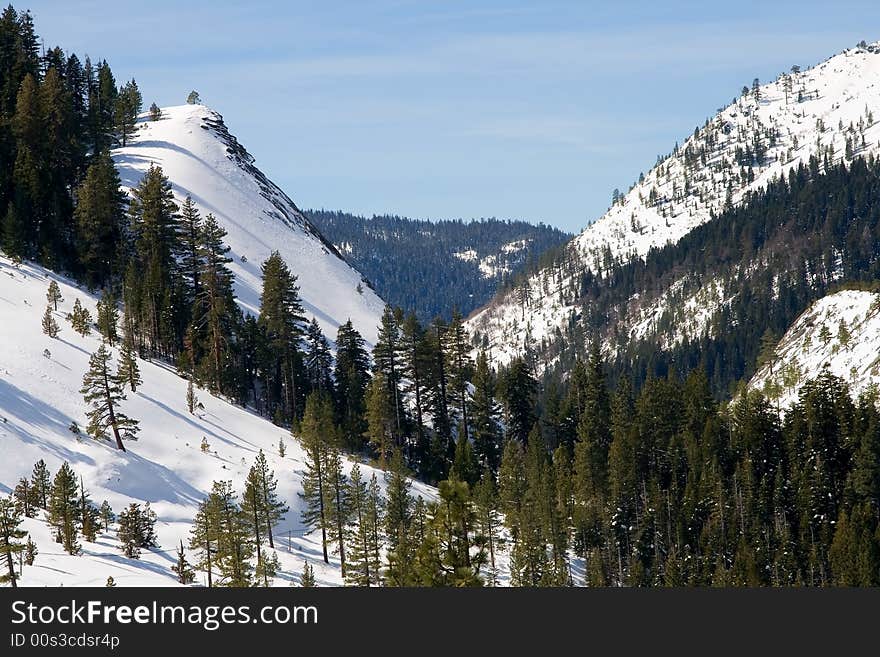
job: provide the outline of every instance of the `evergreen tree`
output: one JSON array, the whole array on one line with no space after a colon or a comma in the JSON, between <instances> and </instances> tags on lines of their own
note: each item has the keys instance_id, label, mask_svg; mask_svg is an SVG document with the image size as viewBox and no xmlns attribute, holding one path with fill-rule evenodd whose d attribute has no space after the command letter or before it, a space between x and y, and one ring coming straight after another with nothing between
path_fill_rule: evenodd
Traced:
<instances>
[{"instance_id":1,"label":"evergreen tree","mask_svg":"<svg viewBox=\"0 0 880 657\"><path fill-rule=\"evenodd\" d=\"M67 319L75 331L84 337L90 334L91 330L92 317L88 309L84 308L78 297L75 301L72 313L68 314Z\"/></svg>"},{"instance_id":2,"label":"evergreen tree","mask_svg":"<svg viewBox=\"0 0 880 657\"><path fill-rule=\"evenodd\" d=\"M103 526L102 530L105 532L109 531L109 525L115 521L116 517L110 504L104 499L99 510L100 518Z\"/></svg>"},{"instance_id":3,"label":"evergreen tree","mask_svg":"<svg viewBox=\"0 0 880 657\"><path fill-rule=\"evenodd\" d=\"M453 416L458 421L460 430L458 437L459 443L463 437L466 442L471 438L470 419L468 410L467 387L473 376L473 363L470 356L471 346L464 326L463 319L456 308L444 337L445 341L444 350L447 361L448 381L448 387L450 391L450 404Z\"/></svg>"},{"instance_id":4,"label":"evergreen tree","mask_svg":"<svg viewBox=\"0 0 880 657\"><path fill-rule=\"evenodd\" d=\"M126 197L120 186L120 180L108 150L98 153L93 159L76 193L77 203L73 214L76 225L76 238L79 260L86 282L90 288L107 286L111 279L122 274L125 231L124 222Z\"/></svg>"},{"instance_id":5,"label":"evergreen tree","mask_svg":"<svg viewBox=\"0 0 880 657\"><path fill-rule=\"evenodd\" d=\"M99 515L99 510L94 506L87 493L84 487L82 476L80 476L79 497L79 504L78 513L80 521L82 534L85 539L90 542L94 542L96 537L98 527Z\"/></svg>"},{"instance_id":6,"label":"evergreen tree","mask_svg":"<svg viewBox=\"0 0 880 657\"><path fill-rule=\"evenodd\" d=\"M24 517L31 518L35 517L38 504L35 493L29 481L26 477L21 477L13 492L13 497L18 509L23 513Z\"/></svg>"},{"instance_id":7,"label":"evergreen tree","mask_svg":"<svg viewBox=\"0 0 880 657\"><path fill-rule=\"evenodd\" d=\"M171 566L171 570L176 573L179 583L185 585L193 583L195 579L195 573L191 565L186 558L186 553L181 539L177 552L177 563Z\"/></svg>"},{"instance_id":8,"label":"evergreen tree","mask_svg":"<svg viewBox=\"0 0 880 657\"><path fill-rule=\"evenodd\" d=\"M42 331L51 338L57 338L60 332L59 326L53 315L51 306L47 306L42 319Z\"/></svg>"},{"instance_id":9,"label":"evergreen tree","mask_svg":"<svg viewBox=\"0 0 880 657\"><path fill-rule=\"evenodd\" d=\"M327 397L314 393L307 398L301 428L301 442L306 454L306 470L303 476L301 496L306 504L302 512L302 521L305 525L321 530L324 563L329 563L328 548L328 533L331 529L332 521L326 504L330 495L329 477L327 472L329 453L328 437L332 437L333 431L332 408Z\"/></svg>"},{"instance_id":10,"label":"evergreen tree","mask_svg":"<svg viewBox=\"0 0 880 657\"><path fill-rule=\"evenodd\" d=\"M97 304L97 323L99 332L111 347L114 345L118 338L117 334L118 312L117 303L115 298L109 291L105 291Z\"/></svg>"},{"instance_id":11,"label":"evergreen tree","mask_svg":"<svg viewBox=\"0 0 880 657\"><path fill-rule=\"evenodd\" d=\"M298 387L301 366L301 355L299 347L303 332L304 315L295 276L291 273L287 265L276 250L262 265L263 286L258 324L266 336L266 357L264 365L265 391L267 398L267 410L271 416L280 411L287 419L299 418Z\"/></svg>"},{"instance_id":12,"label":"evergreen tree","mask_svg":"<svg viewBox=\"0 0 880 657\"><path fill-rule=\"evenodd\" d=\"M197 568L207 573L207 585L210 589L213 585L213 577L215 572L221 532L220 513L220 500L213 490L200 504L190 532L189 548L195 551L198 559L196 563Z\"/></svg>"},{"instance_id":13,"label":"evergreen tree","mask_svg":"<svg viewBox=\"0 0 880 657\"><path fill-rule=\"evenodd\" d=\"M336 340L336 359L334 369L336 420L340 427L345 446L356 452L362 448L367 427L364 420L366 388L369 380L369 357L365 348L365 342L349 320L339 327Z\"/></svg>"},{"instance_id":14,"label":"evergreen tree","mask_svg":"<svg viewBox=\"0 0 880 657\"><path fill-rule=\"evenodd\" d=\"M161 110L154 101L149 108L150 118L151 121L158 121L162 115Z\"/></svg>"},{"instance_id":15,"label":"evergreen tree","mask_svg":"<svg viewBox=\"0 0 880 657\"><path fill-rule=\"evenodd\" d=\"M400 387L402 366L400 331L398 318L391 306L386 304L380 324L376 343L373 350L373 392L370 398L377 404L382 396L386 401L382 403L390 409L391 421L384 424L384 431L388 434L382 445L386 451L379 450L382 463L392 447L402 447L403 427L405 420ZM384 386L384 394L377 391L378 381ZM371 429L371 441L380 434L373 434Z\"/></svg>"},{"instance_id":16,"label":"evergreen tree","mask_svg":"<svg viewBox=\"0 0 880 657\"><path fill-rule=\"evenodd\" d=\"M307 588L315 587L316 584L313 567L305 560L300 580L300 586Z\"/></svg>"},{"instance_id":17,"label":"evergreen tree","mask_svg":"<svg viewBox=\"0 0 880 657\"><path fill-rule=\"evenodd\" d=\"M6 572L0 576L0 584L10 583L13 588L17 588L17 580L13 562L14 557L23 553L26 548L26 544L20 540L28 533L21 528L22 512L11 498L2 497L0 501L0 558L5 558L6 564Z\"/></svg>"},{"instance_id":18,"label":"evergreen tree","mask_svg":"<svg viewBox=\"0 0 880 657\"><path fill-rule=\"evenodd\" d=\"M414 501L411 495L411 483L407 475L406 467L401 452L396 450L391 460L389 471L386 476L387 484L387 501L385 506L384 527L388 551L388 559L387 578L392 585L405 586L411 584L412 574L412 559L417 544L411 533L414 510Z\"/></svg>"},{"instance_id":19,"label":"evergreen tree","mask_svg":"<svg viewBox=\"0 0 880 657\"><path fill-rule=\"evenodd\" d=\"M304 362L310 391L321 391L330 392L332 384L331 379L332 358L328 343L314 317L306 328Z\"/></svg>"},{"instance_id":20,"label":"evergreen tree","mask_svg":"<svg viewBox=\"0 0 880 657\"><path fill-rule=\"evenodd\" d=\"M49 471L44 461L41 458L34 466L31 478L31 491L33 492L36 506L45 510L49 510L49 502L52 485Z\"/></svg>"},{"instance_id":21,"label":"evergreen tree","mask_svg":"<svg viewBox=\"0 0 880 657\"><path fill-rule=\"evenodd\" d=\"M125 380L118 374L111 374L109 365L110 354L102 343L90 359L89 368L83 378L83 386L81 390L85 400L92 408L87 414L89 421L87 432L96 439L104 438L107 429L112 430L118 449L124 451L123 437L131 437L138 432L138 422L129 418L118 410L120 402L126 399L123 387Z\"/></svg>"},{"instance_id":22,"label":"evergreen tree","mask_svg":"<svg viewBox=\"0 0 880 657\"><path fill-rule=\"evenodd\" d=\"M393 391L389 390L385 376L381 371L376 371L367 388L366 395L367 439L379 458L380 466L385 469L388 457L395 448L395 425L396 419L394 407Z\"/></svg>"},{"instance_id":23,"label":"evergreen tree","mask_svg":"<svg viewBox=\"0 0 880 657\"><path fill-rule=\"evenodd\" d=\"M113 113L115 129L122 146L125 147L128 139L135 131L138 115L141 111L143 102L142 97L134 78L120 88L116 98Z\"/></svg>"},{"instance_id":24,"label":"evergreen tree","mask_svg":"<svg viewBox=\"0 0 880 657\"><path fill-rule=\"evenodd\" d=\"M509 439L513 439L525 444L535 420L534 398L537 390L537 383L527 362L521 358L516 358L510 364L506 373L503 391L507 424L507 435Z\"/></svg>"},{"instance_id":25,"label":"evergreen tree","mask_svg":"<svg viewBox=\"0 0 880 657\"><path fill-rule=\"evenodd\" d=\"M199 273L193 320L203 342L202 348L205 377L210 383L212 390L219 392L226 390L230 379L231 351L237 320L232 272L225 266L232 260L226 255L230 249L223 242L226 233L219 225L213 215L209 214L205 219L202 231L201 251L203 255L202 267Z\"/></svg>"},{"instance_id":26,"label":"evergreen tree","mask_svg":"<svg viewBox=\"0 0 880 657\"><path fill-rule=\"evenodd\" d=\"M231 587L247 587L253 583L253 570L250 564L254 551L254 544L250 537L250 530L246 514L237 505L231 482L214 482L212 493L216 501L216 508L220 530L218 536L216 563L220 584Z\"/></svg>"},{"instance_id":27,"label":"evergreen tree","mask_svg":"<svg viewBox=\"0 0 880 657\"><path fill-rule=\"evenodd\" d=\"M346 548L346 531L351 513L351 507L348 495L348 479L343 472L341 455L337 447L331 444L327 452L327 457L324 472L327 478L325 491L327 496L325 511L328 521L327 540L336 544L340 558L341 572L344 579L347 573Z\"/></svg>"},{"instance_id":28,"label":"evergreen tree","mask_svg":"<svg viewBox=\"0 0 880 657\"><path fill-rule=\"evenodd\" d=\"M136 392L138 386L142 384L137 357L133 342L133 338L127 331L121 343L118 368L116 378L123 386L127 384L130 388L132 392Z\"/></svg>"},{"instance_id":29,"label":"evergreen tree","mask_svg":"<svg viewBox=\"0 0 880 657\"><path fill-rule=\"evenodd\" d=\"M64 301L63 297L57 282L53 279L50 283L47 293L47 302L52 305L54 311L58 311L57 304Z\"/></svg>"},{"instance_id":30,"label":"evergreen tree","mask_svg":"<svg viewBox=\"0 0 880 657\"><path fill-rule=\"evenodd\" d=\"M55 531L56 542L61 543L66 551L72 555L79 554L80 548L76 523L78 519L78 489L75 474L66 461L56 474L53 483L49 499L48 516L49 523Z\"/></svg>"},{"instance_id":31,"label":"evergreen tree","mask_svg":"<svg viewBox=\"0 0 880 657\"><path fill-rule=\"evenodd\" d=\"M495 383L493 374L489 367L485 352L481 351L478 356L474 373L473 382L474 390L472 404L472 426L473 446L476 458L481 468L488 467L493 473L497 472L501 457L501 431L498 420L498 414L495 396Z\"/></svg>"},{"instance_id":32,"label":"evergreen tree","mask_svg":"<svg viewBox=\"0 0 880 657\"><path fill-rule=\"evenodd\" d=\"M177 262L174 255L179 251L176 226L178 206L174 202L170 182L159 167L151 165L138 186L132 190L132 197L129 207L129 216L134 238L133 276L126 277L129 297L136 296L138 315L134 318L134 331L142 336L151 350L158 355L168 355L182 344L182 328L168 321L179 314L173 298L174 278L177 274Z\"/></svg>"}]
</instances>

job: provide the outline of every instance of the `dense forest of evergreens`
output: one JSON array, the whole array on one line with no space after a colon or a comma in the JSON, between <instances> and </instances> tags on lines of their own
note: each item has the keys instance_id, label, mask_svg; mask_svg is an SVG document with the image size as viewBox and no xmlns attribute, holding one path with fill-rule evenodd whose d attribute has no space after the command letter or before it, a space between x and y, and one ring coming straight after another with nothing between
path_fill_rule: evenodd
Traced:
<instances>
[{"instance_id":1,"label":"dense forest of evergreens","mask_svg":"<svg viewBox=\"0 0 880 657\"><path fill-rule=\"evenodd\" d=\"M497 290L546 250L565 243L571 236L554 227L518 221L491 219L426 221L388 215L375 215L369 218L338 211L309 210L304 213L332 243L344 250L347 258L374 284L379 295L393 305L412 310L424 323L439 315L448 321L454 309L466 316L490 300Z\"/></svg>"},{"instance_id":2,"label":"dense forest of evergreens","mask_svg":"<svg viewBox=\"0 0 880 657\"><path fill-rule=\"evenodd\" d=\"M615 263L609 255L606 270L598 274L586 268L566 247L544 254L541 265L549 272L545 280L571 280L572 289L546 289L543 296L566 295L577 300L578 319L547 341L532 346L531 357L554 362L557 377L570 371L576 358L583 357L591 336L601 335L614 349L615 357L609 362L612 380L629 375L637 389L649 376L664 377L671 368L683 371L704 367L716 399L729 398L739 382L752 374L764 339L779 337L812 302L844 285L872 286L880 277L880 163L856 156L851 162L814 159L808 165L793 169L787 177L770 183L764 191L751 195L743 205L730 208L687 234L678 242L650 252L646 258ZM657 342L677 334L679 318L688 313L684 305L689 296L709 283L717 284L724 302L711 316L702 335L689 335L661 350ZM648 306L675 285L674 292L665 299L666 308L655 328L642 338L633 339L627 332L633 311L632 300L638 292L640 307ZM523 285L528 276L524 273L511 286ZM478 344L484 344L484 336L476 336Z\"/></svg>"},{"instance_id":3,"label":"dense forest of evergreens","mask_svg":"<svg viewBox=\"0 0 880 657\"><path fill-rule=\"evenodd\" d=\"M94 70L56 48L39 58L30 17L9 8L0 19L3 59L0 63L0 156L14 167L0 167L4 252L71 274L104 294L96 325L104 340L83 378L83 399L90 407L88 433L100 440L112 433L120 449L138 423L113 411L127 389L139 386L138 358L163 359L192 383L185 402L192 413L197 385L259 413L291 431L307 452L303 521L321 533L325 552L338 552L347 582L358 585L476 585L497 583L497 554L509 554L512 585L880 585L880 416L876 392L853 400L844 382L825 374L803 388L798 403L783 413L757 392L720 404L716 396L751 367L765 329L781 330L808 302L839 281L877 278L878 165L872 162L806 167L643 261L618 265L601 280L586 273L579 279L587 327L560 340L593 347L564 350L564 369L538 379L530 354L494 369L483 350L475 358L459 312L422 322L414 311L386 306L372 354L350 322L338 328L334 352L315 321L306 322L294 274L276 252L262 264L263 286L258 316L242 314L234 296L223 232L210 214L203 217L189 198L178 207L162 169L151 167L127 202L107 149L125 141L142 102L133 81L118 89L105 62ZM668 353L626 344L608 364L591 336L613 322L618 300L682 271L726 277L739 291L723 315L725 332L701 344L686 342ZM275 475L257 457L240 501L229 483L219 481L201 506L190 541L200 569L218 573L218 585L267 584L275 567L261 551L287 506L274 495ZM51 485L44 465L15 489L16 504L0 508L8 531L0 544L8 555L27 549L14 533L21 516L45 508L65 550L77 553L77 532L92 532L101 520L67 465ZM149 509L132 508L121 514L118 533L130 558L154 543ZM370 459L388 472L387 498L356 469L344 475L342 452ZM439 486L437 502L415 501L409 491L408 474ZM88 333L95 325L82 307L69 317L73 329ZM733 275L760 255L774 267ZM182 544L177 566L183 583L192 577ZM116 373L108 369L110 348L121 351ZM576 582L571 565L581 559L586 575ZM53 338L62 329L52 320L42 325Z\"/></svg>"}]
</instances>

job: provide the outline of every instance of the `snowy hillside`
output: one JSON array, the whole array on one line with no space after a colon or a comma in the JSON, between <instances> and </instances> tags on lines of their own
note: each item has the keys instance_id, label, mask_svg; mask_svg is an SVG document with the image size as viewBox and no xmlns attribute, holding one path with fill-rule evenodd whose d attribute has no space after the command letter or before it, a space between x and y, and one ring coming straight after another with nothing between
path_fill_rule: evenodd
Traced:
<instances>
[{"instance_id":1,"label":"snowy hillside","mask_svg":"<svg viewBox=\"0 0 880 657\"><path fill-rule=\"evenodd\" d=\"M363 278L311 224L288 197L255 167L253 159L228 131L220 115L202 104L163 108L159 121L140 120L134 137L126 147L114 150L113 155L124 188L136 187L151 164L159 165L171 182L178 204L189 194L203 214L212 213L227 232L226 242L231 248L231 268L236 278L236 294L245 310L257 315L261 288L261 264L273 250L278 250L298 280L305 310L316 318L326 336L333 341L339 325L350 319L368 342L373 344L384 304Z\"/></svg>"},{"instance_id":2,"label":"snowy hillside","mask_svg":"<svg viewBox=\"0 0 880 657\"><path fill-rule=\"evenodd\" d=\"M866 291L846 290L825 297L816 302L798 318L778 343L773 356L764 367L758 370L749 383L750 388L763 391L783 408L796 401L798 390L804 382L817 376L825 369L848 382L854 395L858 395L870 386L880 384L880 294Z\"/></svg>"},{"instance_id":3,"label":"snowy hillside","mask_svg":"<svg viewBox=\"0 0 880 657\"><path fill-rule=\"evenodd\" d=\"M34 463L43 458L53 475L65 460L82 477L96 505L106 499L117 513L130 503L149 501L158 518L159 549L143 551L141 560L124 559L113 534L99 535L96 543L82 542L83 556L68 556L53 539L41 515L24 523L38 545L39 553L33 566L24 566L23 585L102 586L111 575L119 586L147 585L169 586L177 584L171 568L179 539L187 540L192 519L214 480L230 480L240 496L247 472L261 448L279 480L279 495L291 509L276 531L275 544L282 571L274 584L283 585L298 581L305 558L313 564L319 584L341 584L338 562L332 556L329 567L322 563L320 537L309 536L300 522L303 451L287 431L202 391L196 391L204 409L191 416L186 407L186 382L162 364L140 361L143 385L123 403L122 410L142 423L138 439L127 443L128 452L118 452L110 442L98 442L83 433L79 438L68 429L73 422L84 428L86 407L80 392L89 357L100 345L97 331L81 338L64 318L78 298L96 318L95 299L86 292L33 265L14 266L5 257L0 262L0 494L10 494L21 476L29 477ZM64 300L55 315L62 332L55 340L40 331L49 281L58 280ZM415 482L412 494L432 498L432 490ZM287 447L284 459L278 455L278 443L283 438ZM207 453L200 448L203 437L210 447ZM197 583L203 582L204 573L198 573ZM373 469L363 466L368 478Z\"/></svg>"},{"instance_id":4,"label":"snowy hillside","mask_svg":"<svg viewBox=\"0 0 880 657\"><path fill-rule=\"evenodd\" d=\"M528 336L534 341L549 339L577 317L579 276L587 268L600 277L610 264L646 255L652 248L676 241L723 209L727 204L736 205L777 177L815 156L832 161L880 152L880 46L874 44L845 51L808 70L785 73L771 83L752 88L698 128L615 202L605 215L591 224L568 245L566 273L543 270L532 275L527 282L501 296L469 320L469 329L485 338L496 360L504 363L521 351ZM641 308L641 319L660 313L664 308Z\"/></svg>"}]
</instances>

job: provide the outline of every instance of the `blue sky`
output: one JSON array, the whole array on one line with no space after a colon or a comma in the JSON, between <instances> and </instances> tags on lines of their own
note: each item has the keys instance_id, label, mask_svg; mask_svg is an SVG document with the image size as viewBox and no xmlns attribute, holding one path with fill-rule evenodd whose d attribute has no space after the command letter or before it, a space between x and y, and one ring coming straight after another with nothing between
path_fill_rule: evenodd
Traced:
<instances>
[{"instance_id":1,"label":"blue sky","mask_svg":"<svg viewBox=\"0 0 880 657\"><path fill-rule=\"evenodd\" d=\"M302 207L342 209L365 214L387 212L422 218L494 217L542 221L576 232L603 213L615 187L624 189L646 169L756 77L766 81L795 64L809 66L861 40L880 40L880 3L872 2L590 2L493 2L485 0L430 2L267 2L179 1L89 2L33 0L16 8L30 8L45 43L110 61L118 82L135 76L147 103L181 104L191 88L225 117L228 127L257 159L257 165Z\"/></svg>"}]
</instances>

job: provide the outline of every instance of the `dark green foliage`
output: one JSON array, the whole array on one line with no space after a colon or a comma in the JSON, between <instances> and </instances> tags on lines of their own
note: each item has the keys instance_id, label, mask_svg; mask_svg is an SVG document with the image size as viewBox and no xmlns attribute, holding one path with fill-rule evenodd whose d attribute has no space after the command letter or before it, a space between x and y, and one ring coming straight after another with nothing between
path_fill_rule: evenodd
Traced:
<instances>
[{"instance_id":1,"label":"dark green foliage","mask_svg":"<svg viewBox=\"0 0 880 657\"><path fill-rule=\"evenodd\" d=\"M258 325L265 341L265 348L263 358L265 414L270 417L279 416L288 422L300 418L302 407L300 397L303 393L301 341L303 334L304 315L296 279L278 252L273 252L262 265L263 287Z\"/></svg>"},{"instance_id":2,"label":"dark green foliage","mask_svg":"<svg viewBox=\"0 0 880 657\"><path fill-rule=\"evenodd\" d=\"M9 583L13 588L17 587L17 579L14 567L14 558L25 551L27 545L21 541L28 533L20 527L22 519L22 511L12 499L3 496L0 500L0 560L6 561L0 569L0 584Z\"/></svg>"},{"instance_id":3,"label":"dark green foliage","mask_svg":"<svg viewBox=\"0 0 880 657\"><path fill-rule=\"evenodd\" d=\"M78 554L80 550L78 539L78 529L76 524L79 519L79 493L76 476L66 461L55 476L49 497L48 506L48 520L55 532L55 541L61 543L65 551L72 555Z\"/></svg>"},{"instance_id":4,"label":"dark green foliage","mask_svg":"<svg viewBox=\"0 0 880 657\"><path fill-rule=\"evenodd\" d=\"M340 212L310 210L305 213L333 245L346 245L346 257L374 284L379 295L393 304L413 311L421 322L426 323L439 315L449 320L455 307L465 316L489 301L497 288L545 250L565 243L572 236L545 224L533 225L525 222L484 219L472 221L424 221L384 215L367 218ZM496 272L487 276L479 267L481 261L490 256ZM504 249L505 245L524 243L522 249Z\"/></svg>"},{"instance_id":5,"label":"dark green foliage","mask_svg":"<svg viewBox=\"0 0 880 657\"><path fill-rule=\"evenodd\" d=\"M362 337L349 321L340 326L336 338L337 353L334 368L334 395L336 420L340 427L344 443L350 450L357 451L363 446L366 429L365 414L365 402L366 388L369 381L369 357Z\"/></svg>"},{"instance_id":6,"label":"dark green foliage","mask_svg":"<svg viewBox=\"0 0 880 657\"><path fill-rule=\"evenodd\" d=\"M117 537L121 544L124 554L130 558L139 558L141 549L150 548L158 546L154 528L157 517L147 502L142 509L140 504L132 503L127 509L120 512L118 516L118 524Z\"/></svg>"},{"instance_id":7,"label":"dark green foliage","mask_svg":"<svg viewBox=\"0 0 880 657\"><path fill-rule=\"evenodd\" d=\"M177 575L179 583L185 585L195 582L195 572L187 559L183 543L181 540L177 552L177 562L171 566L172 571Z\"/></svg>"},{"instance_id":8,"label":"dark green foliage","mask_svg":"<svg viewBox=\"0 0 880 657\"><path fill-rule=\"evenodd\" d=\"M125 375L118 372L114 375L110 369L111 356L103 342L90 358L89 367L83 378L83 386L81 390L85 401L92 408L87 413L89 420L87 432L96 439L104 438L108 429L112 431L118 449L125 451L122 438L130 438L138 432L138 421L129 418L119 410L119 404L126 399L123 387L127 381Z\"/></svg>"}]
</instances>

